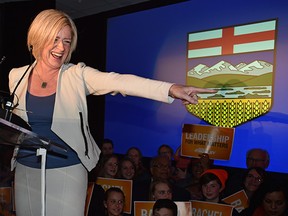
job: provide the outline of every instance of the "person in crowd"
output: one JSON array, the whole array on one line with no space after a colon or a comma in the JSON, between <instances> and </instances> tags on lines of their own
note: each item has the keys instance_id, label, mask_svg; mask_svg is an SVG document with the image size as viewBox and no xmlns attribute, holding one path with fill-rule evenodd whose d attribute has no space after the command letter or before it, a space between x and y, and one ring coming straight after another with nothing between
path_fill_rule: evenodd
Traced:
<instances>
[{"instance_id":1,"label":"person in crowd","mask_svg":"<svg viewBox=\"0 0 288 216\"><path fill-rule=\"evenodd\" d=\"M169 180L171 176L171 161L168 157L164 156L157 156L153 158L152 158L150 162L150 171L152 178L152 180L159 180L159 179Z\"/></svg>"},{"instance_id":2,"label":"person in crowd","mask_svg":"<svg viewBox=\"0 0 288 216\"><path fill-rule=\"evenodd\" d=\"M249 206L242 211L241 210L241 215L251 215L260 204L261 201L264 195L264 190L267 184L270 184L271 179L267 178L267 174L265 170L259 167L255 167L253 168L247 169L247 171L244 180L243 188L248 198L248 202Z\"/></svg>"},{"instance_id":3,"label":"person in crowd","mask_svg":"<svg viewBox=\"0 0 288 216\"><path fill-rule=\"evenodd\" d=\"M285 187L284 183L283 183L278 180L276 180L265 184L263 188L263 192L259 206L256 208L252 215L253 216L287 216L288 214L288 203L287 190L287 186Z\"/></svg>"},{"instance_id":4,"label":"person in crowd","mask_svg":"<svg viewBox=\"0 0 288 216\"><path fill-rule=\"evenodd\" d=\"M190 160L188 167L183 167L183 164L180 169L180 164L176 165L177 167L177 177L174 176L175 183L179 186L185 188L194 183L194 179L195 180L199 179L199 172L201 172L200 174L207 169L212 167L214 161L210 159L208 154L204 153L203 153L199 155L199 158L189 158L189 162ZM181 160L184 159L183 155Z\"/></svg>"},{"instance_id":5,"label":"person in crowd","mask_svg":"<svg viewBox=\"0 0 288 216\"><path fill-rule=\"evenodd\" d=\"M177 207L176 203L169 199L159 199L154 203L152 212L152 216L177 216L178 211L178 207Z\"/></svg>"},{"instance_id":6,"label":"person in crowd","mask_svg":"<svg viewBox=\"0 0 288 216\"><path fill-rule=\"evenodd\" d=\"M246 153L246 165L247 169L254 167L259 167L266 171L266 179L270 178L269 174L266 170L268 167L270 163L270 157L268 151L264 149L258 148L251 148L253 149L249 149ZM233 191L233 192L237 191L242 184L243 182L243 177L245 174L246 169L237 169L233 170L230 170L228 179L225 190L223 193L227 196Z\"/></svg>"},{"instance_id":7,"label":"person in crowd","mask_svg":"<svg viewBox=\"0 0 288 216\"><path fill-rule=\"evenodd\" d=\"M99 172L98 176L100 177L109 178L116 178L116 177L118 170L118 156L114 154L110 155L107 155L103 157L102 164L100 166Z\"/></svg>"},{"instance_id":8,"label":"person in crowd","mask_svg":"<svg viewBox=\"0 0 288 216\"><path fill-rule=\"evenodd\" d=\"M172 186L170 182L166 180L154 180L150 185L149 200L167 199L171 199L172 201Z\"/></svg>"},{"instance_id":9,"label":"person in crowd","mask_svg":"<svg viewBox=\"0 0 288 216\"><path fill-rule=\"evenodd\" d=\"M102 160L106 157L104 156L110 155L114 153L114 144L112 140L107 138L106 138L101 142L100 147L101 153L100 153L98 162L96 166L89 174L89 181L95 181L95 180L99 174L101 164L103 164L103 162ZM94 179L92 179L93 177Z\"/></svg>"},{"instance_id":10,"label":"person in crowd","mask_svg":"<svg viewBox=\"0 0 288 216\"><path fill-rule=\"evenodd\" d=\"M258 167L259 167L265 170L268 168L270 161L270 157L268 151L264 149L257 148L253 148L253 149L248 150L246 154L246 164L247 168Z\"/></svg>"},{"instance_id":11,"label":"person in crowd","mask_svg":"<svg viewBox=\"0 0 288 216\"><path fill-rule=\"evenodd\" d=\"M253 167L248 169L246 169L241 178L241 183L237 185L235 185L239 182L237 180L234 184L233 190L227 191L225 191L225 197L233 194L241 190L244 190L249 200L252 198L255 193L263 183L264 182L267 180L267 175L265 170L259 167Z\"/></svg>"},{"instance_id":12,"label":"person in crowd","mask_svg":"<svg viewBox=\"0 0 288 216\"><path fill-rule=\"evenodd\" d=\"M253 168L247 169L242 178L242 184L234 187L237 190L233 191L229 191L229 194L226 194L227 192L224 195L225 197L233 194L241 190L244 190L245 194L247 195L248 201L246 209L238 209L239 213L241 211L243 215L249 215L248 211L249 212L253 211L255 207L256 203L257 203L261 196L261 188L266 181L267 181L266 172L266 171L259 167L257 167ZM245 214L243 213L246 212Z\"/></svg>"},{"instance_id":13,"label":"person in crowd","mask_svg":"<svg viewBox=\"0 0 288 216\"><path fill-rule=\"evenodd\" d=\"M139 185L139 187L135 187L135 195L134 200L148 200L149 198L149 192L150 186L154 181L161 180L168 181L171 183L172 187L172 200L175 201L189 201L190 197L190 195L188 191L178 186L173 183L173 179L171 177L171 162L168 157L164 156L157 156L153 158L152 158L150 162L150 168L151 178L145 181L142 181Z\"/></svg>"},{"instance_id":14,"label":"person in crowd","mask_svg":"<svg viewBox=\"0 0 288 216\"><path fill-rule=\"evenodd\" d=\"M117 177L121 179L133 180L135 175L136 169L136 167L133 160L131 158L125 157L121 159L119 163L118 172Z\"/></svg>"},{"instance_id":15,"label":"person in crowd","mask_svg":"<svg viewBox=\"0 0 288 216\"><path fill-rule=\"evenodd\" d=\"M105 212L105 216L124 216L128 214L123 213L124 209L125 201L125 196L123 191L119 188L115 187L110 187L112 188L107 189L104 196L104 206L106 211Z\"/></svg>"},{"instance_id":16,"label":"person in crowd","mask_svg":"<svg viewBox=\"0 0 288 216\"><path fill-rule=\"evenodd\" d=\"M252 168L248 169L245 175L243 184L243 188L248 198L248 200L251 200L253 196L260 187L265 181L266 177L266 171L259 167L254 167L256 168Z\"/></svg>"},{"instance_id":17,"label":"person in crowd","mask_svg":"<svg viewBox=\"0 0 288 216\"><path fill-rule=\"evenodd\" d=\"M32 22L28 30L27 43L28 50L36 60L28 65L12 69L9 74L9 86L12 97L11 103L7 103L7 109L11 110L18 116L30 124L33 132L65 147L67 152L57 149L50 149L65 154L65 158L48 155L46 165L46 215L59 215L79 216L84 214L88 175L87 171L91 171L96 165L99 159L100 150L91 135L88 122L87 95L99 95L120 93L126 95L137 96L163 102L170 103L175 99L180 99L183 104L194 104L198 102L197 93L217 91L148 79L137 76L112 72L103 72L88 66L83 63L74 64L70 63L71 56L77 45L77 30L73 21L66 13L53 9L47 9L39 13ZM12 169L16 167L15 174L15 200L17 212L17 216L28 215L40 215L42 208L40 196L41 186L41 160L39 161L37 156L25 157L29 155L34 154L35 150L16 148L12 160Z\"/></svg>"},{"instance_id":18,"label":"person in crowd","mask_svg":"<svg viewBox=\"0 0 288 216\"><path fill-rule=\"evenodd\" d=\"M102 143L101 146L101 154L104 155L109 155L114 153L114 144L112 140L107 138L105 138Z\"/></svg>"},{"instance_id":19,"label":"person in crowd","mask_svg":"<svg viewBox=\"0 0 288 216\"><path fill-rule=\"evenodd\" d=\"M190 157L182 156L181 153L181 146L179 146L176 150L175 154L173 156L175 162L175 166L177 171L175 178L175 180L186 178L187 178L188 171L187 173L188 168L191 163L191 159Z\"/></svg>"},{"instance_id":20,"label":"person in crowd","mask_svg":"<svg viewBox=\"0 0 288 216\"><path fill-rule=\"evenodd\" d=\"M140 149L134 146L128 149L126 153L126 157L130 158L133 160L136 167L136 171L134 179L136 181L145 181L148 179L150 179L150 174L149 172L143 164L142 157L143 159L142 153Z\"/></svg>"},{"instance_id":21,"label":"person in crowd","mask_svg":"<svg viewBox=\"0 0 288 216\"><path fill-rule=\"evenodd\" d=\"M175 175L176 178L178 171L177 173L177 168L175 167L175 163L173 155L174 155L174 151L171 146L170 146L167 144L162 144L162 145L158 147L157 154L159 156L164 156L168 157L171 162L171 169L173 179Z\"/></svg>"},{"instance_id":22,"label":"person in crowd","mask_svg":"<svg viewBox=\"0 0 288 216\"><path fill-rule=\"evenodd\" d=\"M174 152L172 148L168 145L167 144L163 144L160 146L159 147L157 151L157 154L160 156L167 156L172 162Z\"/></svg>"},{"instance_id":23,"label":"person in crowd","mask_svg":"<svg viewBox=\"0 0 288 216\"><path fill-rule=\"evenodd\" d=\"M190 199L193 200L202 200L203 198L202 189L200 183L200 178L203 172L207 170L207 169L211 169L213 164L213 160L210 159L208 154L202 154L201 153L200 158L192 158L191 161L190 165L188 169L191 170L191 177L190 175L187 179L186 177L186 182L180 183L187 186L184 188L190 192ZM179 183L181 181L178 181L178 185Z\"/></svg>"},{"instance_id":24,"label":"person in crowd","mask_svg":"<svg viewBox=\"0 0 288 216\"><path fill-rule=\"evenodd\" d=\"M150 162L150 167L151 179L152 181L159 180L166 180L171 182L172 188L172 199L175 201L188 201L190 197L189 192L183 188L175 184L173 178L172 179L171 164L171 160L169 160L169 158L161 156L157 156L157 157L152 158Z\"/></svg>"},{"instance_id":25,"label":"person in crowd","mask_svg":"<svg viewBox=\"0 0 288 216\"><path fill-rule=\"evenodd\" d=\"M221 203L221 192L224 190L226 181L228 178L228 174L226 170L220 169L208 169L201 174L200 181L201 186L203 195L204 196L204 200L208 202Z\"/></svg>"},{"instance_id":26,"label":"person in crowd","mask_svg":"<svg viewBox=\"0 0 288 216\"><path fill-rule=\"evenodd\" d=\"M228 173L226 170L222 169L208 169L202 173L200 178L200 182L204 199L204 201L209 202L215 203L226 204L226 203L222 201L222 199L221 192L224 190L226 182L228 178ZM233 211L232 216L236 216L240 214L233 207Z\"/></svg>"}]
</instances>

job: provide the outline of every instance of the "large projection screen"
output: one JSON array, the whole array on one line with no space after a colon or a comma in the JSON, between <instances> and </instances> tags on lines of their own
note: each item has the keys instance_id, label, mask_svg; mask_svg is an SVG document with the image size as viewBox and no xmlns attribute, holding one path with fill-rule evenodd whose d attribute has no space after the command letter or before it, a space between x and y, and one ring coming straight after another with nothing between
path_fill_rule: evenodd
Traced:
<instances>
[{"instance_id":1,"label":"large projection screen","mask_svg":"<svg viewBox=\"0 0 288 216\"><path fill-rule=\"evenodd\" d=\"M216 165L245 168L246 151L251 148L263 148L269 151L271 161L268 171L288 173L288 168L286 164L288 147L286 143L288 127L287 107L288 95L288 75L287 71L288 53L288 2L284 1L278 2L273 2L269 0L256 0L250 1L246 0L232 1L220 1L198 0L184 2L114 17L108 19L107 44L107 71L113 71L121 73L128 73L159 80L185 84L186 76L187 33L195 32L268 20L277 19L277 38L274 56L273 104L271 110L266 114L244 123L235 127L235 137L230 161L215 161ZM105 136L113 140L115 144L115 151L124 154L129 147L136 146L140 148L144 156L152 157L157 154L157 148L162 144L169 144L175 150L181 143L182 124L194 124L209 125L205 121L189 113L179 100L171 104L166 104L146 99L119 95L114 96L110 95L106 97L105 124Z\"/></svg>"}]
</instances>

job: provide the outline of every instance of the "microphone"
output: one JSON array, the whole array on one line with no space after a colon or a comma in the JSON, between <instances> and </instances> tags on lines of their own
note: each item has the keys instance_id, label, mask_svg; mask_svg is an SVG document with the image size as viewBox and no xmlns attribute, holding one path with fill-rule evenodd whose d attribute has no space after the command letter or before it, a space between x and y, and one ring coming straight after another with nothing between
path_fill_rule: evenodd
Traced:
<instances>
[{"instance_id":1,"label":"microphone","mask_svg":"<svg viewBox=\"0 0 288 216\"><path fill-rule=\"evenodd\" d=\"M6 111L5 120L11 121L12 115L12 110L16 107L18 106L18 102L14 105L13 103L15 95L15 93L19 85L31 67L33 63L32 52L33 47L31 44L29 48L30 58L30 63L28 67L23 74L17 83L12 92L10 95L9 99L6 101L5 108Z\"/></svg>"},{"instance_id":2,"label":"microphone","mask_svg":"<svg viewBox=\"0 0 288 216\"><path fill-rule=\"evenodd\" d=\"M6 57L7 56L2 56L1 60L0 61L0 65L5 61Z\"/></svg>"}]
</instances>

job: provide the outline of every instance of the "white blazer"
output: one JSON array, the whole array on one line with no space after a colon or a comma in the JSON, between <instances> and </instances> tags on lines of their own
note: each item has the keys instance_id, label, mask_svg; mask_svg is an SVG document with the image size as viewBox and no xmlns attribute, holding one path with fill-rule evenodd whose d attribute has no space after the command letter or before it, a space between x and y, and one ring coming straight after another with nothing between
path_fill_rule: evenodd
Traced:
<instances>
[{"instance_id":1,"label":"white blazer","mask_svg":"<svg viewBox=\"0 0 288 216\"><path fill-rule=\"evenodd\" d=\"M72 64L64 64L59 71L52 125L51 130L73 149L77 152L79 158L88 171L91 171L96 165L99 159L100 150L98 147L89 130L86 96L91 94L96 95L103 95L109 93L113 95L120 93L124 96L127 95L143 97L168 103L172 103L173 99L168 96L169 90L173 83L163 82L144 78L133 75L125 74L120 74L112 72L101 72L93 68L86 66L83 62L76 65ZM28 122L26 110L26 95L29 75L36 63L35 61L17 88L15 93L19 99L19 104L13 112ZM12 92L28 66L12 69L9 74L9 84L10 92ZM12 161L12 170L15 166L15 158L18 151L16 148Z\"/></svg>"}]
</instances>

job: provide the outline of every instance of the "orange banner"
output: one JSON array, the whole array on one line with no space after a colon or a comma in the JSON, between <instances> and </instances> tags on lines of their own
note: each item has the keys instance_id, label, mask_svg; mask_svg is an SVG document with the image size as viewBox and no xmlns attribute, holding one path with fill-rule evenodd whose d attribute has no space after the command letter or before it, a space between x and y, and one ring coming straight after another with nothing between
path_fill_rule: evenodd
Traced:
<instances>
[{"instance_id":1,"label":"orange banner","mask_svg":"<svg viewBox=\"0 0 288 216\"><path fill-rule=\"evenodd\" d=\"M134 216L152 216L153 206L155 202L155 201L135 201L134 204ZM177 204L178 211L177 215L180 216L187 216L192 215L192 209L191 202L175 202L176 206Z\"/></svg>"},{"instance_id":2,"label":"orange banner","mask_svg":"<svg viewBox=\"0 0 288 216\"><path fill-rule=\"evenodd\" d=\"M197 215L206 216L214 215L221 216L232 216L232 212L233 208L232 206L223 204L207 202L199 201L191 201L192 203L192 216L199 216Z\"/></svg>"},{"instance_id":3,"label":"orange banner","mask_svg":"<svg viewBox=\"0 0 288 216\"><path fill-rule=\"evenodd\" d=\"M211 159L225 160L229 160L231 154L234 138L234 128L227 128L212 126L196 125L188 124L184 124L182 131L182 137L181 154L184 156L199 157L199 154L203 153L207 153Z\"/></svg>"},{"instance_id":4,"label":"orange banner","mask_svg":"<svg viewBox=\"0 0 288 216\"><path fill-rule=\"evenodd\" d=\"M125 201L124 212L130 214L131 214L132 204L132 180L116 179L104 178L98 177L96 183L102 186L102 187L105 191L111 187L117 187L121 189L124 193L125 197Z\"/></svg>"},{"instance_id":5,"label":"orange banner","mask_svg":"<svg viewBox=\"0 0 288 216\"><path fill-rule=\"evenodd\" d=\"M231 204L239 213L243 210L248 207L248 198L244 190L241 190L221 200L224 201L226 203Z\"/></svg>"},{"instance_id":6,"label":"orange banner","mask_svg":"<svg viewBox=\"0 0 288 216\"><path fill-rule=\"evenodd\" d=\"M91 200L92 197L95 184L94 182L89 182L87 188L86 200L85 205L85 211L84 215L87 216L88 216L89 210L89 208Z\"/></svg>"},{"instance_id":7,"label":"orange banner","mask_svg":"<svg viewBox=\"0 0 288 216\"><path fill-rule=\"evenodd\" d=\"M12 188L10 187L1 187L0 190L0 215L7 216L11 216L12 214Z\"/></svg>"},{"instance_id":8,"label":"orange banner","mask_svg":"<svg viewBox=\"0 0 288 216\"><path fill-rule=\"evenodd\" d=\"M134 216L148 216L152 215L153 206L155 202L156 201L134 201Z\"/></svg>"}]
</instances>

